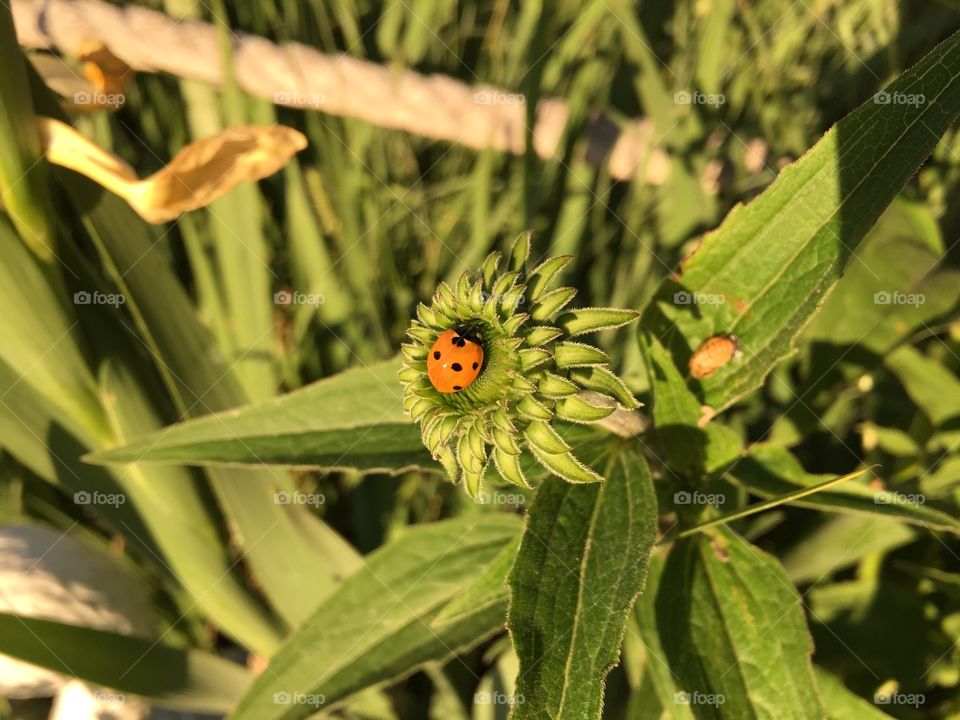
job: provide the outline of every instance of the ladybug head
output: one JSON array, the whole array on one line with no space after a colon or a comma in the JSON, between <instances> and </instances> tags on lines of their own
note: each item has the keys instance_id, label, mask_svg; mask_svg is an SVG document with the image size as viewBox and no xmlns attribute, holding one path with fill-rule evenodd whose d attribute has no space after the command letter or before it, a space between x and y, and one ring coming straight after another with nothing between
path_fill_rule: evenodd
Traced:
<instances>
[{"instance_id":1,"label":"ladybug head","mask_svg":"<svg viewBox=\"0 0 960 720\"><path fill-rule=\"evenodd\" d=\"M459 337L455 340L455 344L459 347L463 347L467 340L482 346L482 339L479 333L478 325L475 323L465 325L457 326L454 329Z\"/></svg>"}]
</instances>

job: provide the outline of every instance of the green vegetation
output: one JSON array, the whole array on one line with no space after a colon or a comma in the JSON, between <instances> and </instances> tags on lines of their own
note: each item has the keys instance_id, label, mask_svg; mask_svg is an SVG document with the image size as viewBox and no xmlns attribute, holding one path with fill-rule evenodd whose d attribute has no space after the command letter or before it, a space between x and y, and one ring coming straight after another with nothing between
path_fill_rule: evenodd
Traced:
<instances>
[{"instance_id":1,"label":"green vegetation","mask_svg":"<svg viewBox=\"0 0 960 720\"><path fill-rule=\"evenodd\" d=\"M54 528L113 560L150 599L152 635L140 638L9 604L6 591L30 582L11 573L0 551L0 653L163 707L259 720L323 715L351 720L574 720L654 718L960 718L960 61L960 4L887 0L598 2L362 3L280 0L205 6L169 0L149 7L215 23L229 67L231 30L405 69L503 89L483 102L526 103L529 147L536 102L559 97L570 111L554 157L471 149L312 110L286 108L243 93L231 71L220 89L161 73L136 75L115 112L65 110L17 42L7 7L0 16L0 532L28 523ZM280 123L301 131L309 143L283 170L165 224L147 224L127 203L76 173L39 161L37 114L66 120L147 178L192 142L232 125ZM476 329L486 360L473 389L440 394L427 376L427 351L446 328ZM587 138L644 117L665 166L615 178ZM49 700L0 699L0 718L45 717Z\"/></svg>"}]
</instances>

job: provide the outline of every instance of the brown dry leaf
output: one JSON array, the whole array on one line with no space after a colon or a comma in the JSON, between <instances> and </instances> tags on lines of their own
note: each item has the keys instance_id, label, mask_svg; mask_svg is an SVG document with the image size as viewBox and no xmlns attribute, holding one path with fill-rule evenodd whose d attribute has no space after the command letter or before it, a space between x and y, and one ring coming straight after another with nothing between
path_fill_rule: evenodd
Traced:
<instances>
[{"instance_id":1,"label":"brown dry leaf","mask_svg":"<svg viewBox=\"0 0 960 720\"><path fill-rule=\"evenodd\" d=\"M84 62L82 74L64 59L49 53L38 53L31 55L30 60L47 85L62 97L64 107L71 111L90 112L104 109L117 110L125 104L125 92L135 74L129 66L114 55L101 41L89 41L81 45L78 56Z\"/></svg>"},{"instance_id":2,"label":"brown dry leaf","mask_svg":"<svg viewBox=\"0 0 960 720\"><path fill-rule=\"evenodd\" d=\"M90 40L81 44L78 53L78 58L84 62L84 74L97 88L102 93L122 96L135 75L135 71L121 59L114 55L106 45L98 40Z\"/></svg>"},{"instance_id":3,"label":"brown dry leaf","mask_svg":"<svg viewBox=\"0 0 960 720\"><path fill-rule=\"evenodd\" d=\"M144 206L157 209L160 219L153 222L168 220L186 211L205 206L226 193L241 182L258 180L273 174L285 166L292 156L307 146L306 137L295 129L279 125L271 126L232 126L215 135L190 144L178 153L170 163L145 181L141 190Z\"/></svg>"},{"instance_id":4,"label":"brown dry leaf","mask_svg":"<svg viewBox=\"0 0 960 720\"><path fill-rule=\"evenodd\" d=\"M185 147L163 168L144 180L139 179L132 168L119 157L103 149L68 125L57 120L42 117L37 119L47 161L81 173L126 200L139 215L152 224L172 220L185 212L207 206L242 182L259 180L278 171L299 151L308 145L305 136L295 129L279 125L269 126L250 125L230 127L215 135L195 142Z\"/></svg>"}]
</instances>

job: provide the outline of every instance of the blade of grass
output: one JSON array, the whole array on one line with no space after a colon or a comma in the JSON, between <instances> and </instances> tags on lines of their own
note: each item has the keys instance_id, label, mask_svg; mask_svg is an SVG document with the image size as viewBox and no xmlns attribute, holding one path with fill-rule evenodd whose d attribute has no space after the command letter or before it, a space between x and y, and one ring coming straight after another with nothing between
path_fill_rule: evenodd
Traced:
<instances>
[{"instance_id":1,"label":"blade of grass","mask_svg":"<svg viewBox=\"0 0 960 720\"><path fill-rule=\"evenodd\" d=\"M810 487L801 489L751 506L743 510L712 519L678 533L674 536L676 539L688 537L702 531L722 524L726 524L800 499L831 488L861 475L872 470L875 466L871 466L848 474L827 480Z\"/></svg>"},{"instance_id":2,"label":"blade of grass","mask_svg":"<svg viewBox=\"0 0 960 720\"><path fill-rule=\"evenodd\" d=\"M129 636L67 624L0 612L0 651L7 655L98 685L141 696L166 707L213 713L227 712L243 694L251 680L249 673L243 668L214 655L194 649L185 650L158 643L151 639Z\"/></svg>"},{"instance_id":3,"label":"blade of grass","mask_svg":"<svg viewBox=\"0 0 960 720\"><path fill-rule=\"evenodd\" d=\"M256 185L244 183L209 207L207 213L215 241L218 275L223 283L226 313L232 338L230 361L235 363L234 371L250 400L261 400L275 395L277 382L274 354L275 330L272 286L276 277L269 265L268 246L261 226L265 216L263 200ZM214 0L212 7L221 46L221 61L224 68L223 101L223 116L228 126L250 122L243 96L235 81L232 64L232 31L225 23L228 13L222 0Z\"/></svg>"},{"instance_id":4,"label":"blade of grass","mask_svg":"<svg viewBox=\"0 0 960 720\"><path fill-rule=\"evenodd\" d=\"M9 4L1 4L0 9L0 84L0 205L10 216L26 244L38 257L47 262L52 261L54 256L52 245L53 232L49 219L54 217L48 192L46 164L41 159L42 151L38 134L34 123L34 113L24 59L19 47Z\"/></svg>"}]
</instances>

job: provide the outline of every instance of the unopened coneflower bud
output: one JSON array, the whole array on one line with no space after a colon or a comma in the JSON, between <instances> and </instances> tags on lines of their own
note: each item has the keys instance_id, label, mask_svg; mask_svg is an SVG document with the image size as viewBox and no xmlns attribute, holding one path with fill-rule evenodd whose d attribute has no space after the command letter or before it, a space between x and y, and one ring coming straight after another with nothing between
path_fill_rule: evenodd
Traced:
<instances>
[{"instance_id":1,"label":"unopened coneflower bud","mask_svg":"<svg viewBox=\"0 0 960 720\"><path fill-rule=\"evenodd\" d=\"M589 333L622 326L639 316L634 310L610 308L565 309L577 293L574 288L551 286L573 257L552 257L527 272L531 233L520 234L503 270L499 251L488 256L475 276L465 272L453 288L441 282L429 306L421 304L408 332L410 341L402 346L404 364L398 376L404 386L404 409L421 428L423 442L452 478L463 483L470 496L480 498L482 481L491 461L504 480L529 488L519 457L525 448L550 472L570 482L595 482L603 479L574 456L570 446L555 429L554 422L595 423L608 417L620 406L631 410L640 406L625 384L608 368L609 356L578 338Z\"/></svg>"}]
</instances>

